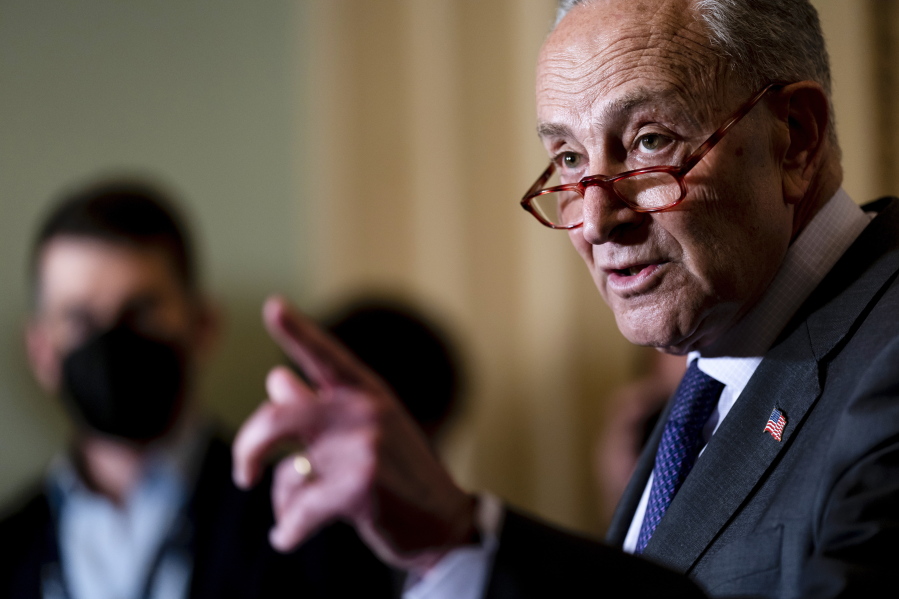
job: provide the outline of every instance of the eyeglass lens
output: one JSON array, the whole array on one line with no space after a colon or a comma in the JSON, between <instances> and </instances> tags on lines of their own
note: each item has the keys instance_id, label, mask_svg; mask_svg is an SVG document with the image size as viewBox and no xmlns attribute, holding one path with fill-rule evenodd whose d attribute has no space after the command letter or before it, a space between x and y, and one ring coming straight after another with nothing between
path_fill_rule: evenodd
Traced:
<instances>
[{"instance_id":1,"label":"eyeglass lens","mask_svg":"<svg viewBox=\"0 0 899 599\"><path fill-rule=\"evenodd\" d=\"M614 181L611 185L617 196L632 207L644 210L652 210L665 207L679 200L682 192L678 181L672 174L665 172L651 172L627 177ZM570 190L543 194L531 200L531 204L542 217L555 225L565 227L575 225L583 220L584 198L577 190ZM544 187L552 187L562 184L555 172Z\"/></svg>"}]
</instances>

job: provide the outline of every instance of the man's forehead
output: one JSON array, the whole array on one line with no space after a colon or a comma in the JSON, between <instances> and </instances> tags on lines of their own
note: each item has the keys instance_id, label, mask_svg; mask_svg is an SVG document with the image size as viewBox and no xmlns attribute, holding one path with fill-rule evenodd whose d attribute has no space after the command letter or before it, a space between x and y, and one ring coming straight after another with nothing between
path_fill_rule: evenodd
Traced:
<instances>
[{"instance_id":1,"label":"man's forehead","mask_svg":"<svg viewBox=\"0 0 899 599\"><path fill-rule=\"evenodd\" d=\"M600 129L608 123L629 117L639 111L651 112L663 109L668 117L675 116L693 126L697 125L696 118L697 114L693 106L687 102L679 89L670 87L649 88L637 87L604 100L590 115L591 120L588 125ZM572 132L566 124L540 120L537 129L538 135L543 138L564 137L573 136Z\"/></svg>"},{"instance_id":2,"label":"man's forehead","mask_svg":"<svg viewBox=\"0 0 899 599\"><path fill-rule=\"evenodd\" d=\"M165 251L152 247L144 248L97 238L74 235L63 235L52 238L41 248L36 266L36 288L38 303L44 306L47 300L77 300L81 298L96 298L108 293L112 300L130 290L144 290L149 286L164 283L178 284L177 275Z\"/></svg>"},{"instance_id":3,"label":"man's forehead","mask_svg":"<svg viewBox=\"0 0 899 599\"><path fill-rule=\"evenodd\" d=\"M647 23L658 21L662 22L666 21L676 26L675 22L684 12L692 9L692 0L583 0L569 10L568 15L578 15L582 20L570 20L566 15L556 27L554 31L570 30L578 27L588 29L594 28L599 24L607 24L614 28L625 22L632 20Z\"/></svg>"},{"instance_id":4,"label":"man's forehead","mask_svg":"<svg viewBox=\"0 0 899 599\"><path fill-rule=\"evenodd\" d=\"M538 66L538 105L557 105L581 111L609 101L613 103L602 110L627 110L647 101L678 101L702 110L720 76L721 62L710 46L704 25L694 16L687 1L595 1L576 7L562 20L544 44Z\"/></svg>"}]
</instances>

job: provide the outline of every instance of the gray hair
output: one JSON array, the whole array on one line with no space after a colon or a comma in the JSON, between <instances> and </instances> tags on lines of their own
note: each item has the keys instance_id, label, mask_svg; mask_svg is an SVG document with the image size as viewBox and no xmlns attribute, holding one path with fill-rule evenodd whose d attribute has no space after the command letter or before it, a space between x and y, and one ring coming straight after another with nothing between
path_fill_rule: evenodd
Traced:
<instances>
[{"instance_id":1,"label":"gray hair","mask_svg":"<svg viewBox=\"0 0 899 599\"><path fill-rule=\"evenodd\" d=\"M711 43L730 64L730 70L751 89L758 89L770 82L792 82L811 79L824 87L830 106L830 139L836 146L836 140L831 95L831 79L828 56L817 12L808 0L693 0L696 14L709 30ZM573 8L590 0L560 0L555 25Z\"/></svg>"}]
</instances>

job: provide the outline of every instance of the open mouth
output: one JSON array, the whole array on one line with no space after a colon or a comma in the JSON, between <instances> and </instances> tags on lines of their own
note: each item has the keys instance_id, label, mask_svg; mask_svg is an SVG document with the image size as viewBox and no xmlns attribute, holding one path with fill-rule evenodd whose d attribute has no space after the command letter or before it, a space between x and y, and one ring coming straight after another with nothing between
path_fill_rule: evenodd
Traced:
<instances>
[{"instance_id":1,"label":"open mouth","mask_svg":"<svg viewBox=\"0 0 899 599\"><path fill-rule=\"evenodd\" d=\"M657 281L656 272L666 264L664 261L630 265L624 268L613 268L607 270L607 282L611 289L615 290L620 293L632 294L633 293L640 293L650 288Z\"/></svg>"},{"instance_id":2,"label":"open mouth","mask_svg":"<svg viewBox=\"0 0 899 599\"><path fill-rule=\"evenodd\" d=\"M622 277L631 277L636 276L648 269L659 265L651 262L646 264L640 264L621 269L612 269L611 272Z\"/></svg>"}]
</instances>

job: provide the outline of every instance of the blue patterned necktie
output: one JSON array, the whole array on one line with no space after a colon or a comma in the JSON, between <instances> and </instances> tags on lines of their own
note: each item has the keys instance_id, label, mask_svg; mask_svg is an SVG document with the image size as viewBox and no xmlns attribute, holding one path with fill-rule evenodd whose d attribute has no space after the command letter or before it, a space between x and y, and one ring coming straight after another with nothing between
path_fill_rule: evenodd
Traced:
<instances>
[{"instance_id":1,"label":"blue patterned necktie","mask_svg":"<svg viewBox=\"0 0 899 599\"><path fill-rule=\"evenodd\" d=\"M642 553L672 500L694 464L702 446L701 433L716 404L724 385L701 371L694 360L685 374L674 396L671 413L663 431L653 470L653 482L634 553Z\"/></svg>"}]
</instances>

